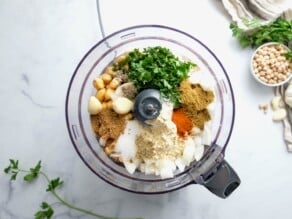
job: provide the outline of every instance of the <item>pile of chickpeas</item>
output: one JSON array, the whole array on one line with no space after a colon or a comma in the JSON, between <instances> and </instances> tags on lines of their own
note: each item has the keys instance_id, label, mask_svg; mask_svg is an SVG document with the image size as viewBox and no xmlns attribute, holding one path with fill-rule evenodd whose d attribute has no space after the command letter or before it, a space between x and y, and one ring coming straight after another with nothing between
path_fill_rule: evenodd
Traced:
<instances>
[{"instance_id":1,"label":"pile of chickpeas","mask_svg":"<svg viewBox=\"0 0 292 219\"><path fill-rule=\"evenodd\" d=\"M116 88L121 85L121 80L118 78L114 76L116 76L116 72L114 71L112 66L108 67L107 68L103 74L99 77L98 77L93 80L93 85L96 89L97 91L96 95L95 95L98 100L102 103L102 107L103 109L108 108L112 108L112 103L111 96L115 91Z\"/></svg>"},{"instance_id":2,"label":"pile of chickpeas","mask_svg":"<svg viewBox=\"0 0 292 219\"><path fill-rule=\"evenodd\" d=\"M252 68L255 75L258 78L263 82L270 85L275 85L284 81L289 77L292 72L292 64L283 54L287 53L288 49L283 46L279 44L269 44L259 48L253 57L252 62Z\"/></svg>"}]
</instances>

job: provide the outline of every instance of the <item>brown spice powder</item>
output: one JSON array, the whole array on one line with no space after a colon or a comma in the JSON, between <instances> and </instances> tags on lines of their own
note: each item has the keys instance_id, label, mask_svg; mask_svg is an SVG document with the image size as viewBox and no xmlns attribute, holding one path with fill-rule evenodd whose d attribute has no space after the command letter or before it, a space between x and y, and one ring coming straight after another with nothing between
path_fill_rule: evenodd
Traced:
<instances>
[{"instance_id":1,"label":"brown spice powder","mask_svg":"<svg viewBox=\"0 0 292 219\"><path fill-rule=\"evenodd\" d=\"M91 124L94 131L98 137L101 137L109 143L115 142L122 133L124 132L126 124L127 119L127 115L120 115L115 112L111 109L103 109L99 114L91 116Z\"/></svg>"},{"instance_id":2,"label":"brown spice powder","mask_svg":"<svg viewBox=\"0 0 292 219\"><path fill-rule=\"evenodd\" d=\"M181 83L181 84L179 89L181 93L180 97L181 99L182 107L184 110L186 114L191 120L194 126L200 128L202 131L204 128L204 124L205 122L210 120L212 118L211 117L207 109L207 107L214 99L214 94L213 92L208 90L204 90L200 84L192 84L188 81L186 80Z\"/></svg>"}]
</instances>

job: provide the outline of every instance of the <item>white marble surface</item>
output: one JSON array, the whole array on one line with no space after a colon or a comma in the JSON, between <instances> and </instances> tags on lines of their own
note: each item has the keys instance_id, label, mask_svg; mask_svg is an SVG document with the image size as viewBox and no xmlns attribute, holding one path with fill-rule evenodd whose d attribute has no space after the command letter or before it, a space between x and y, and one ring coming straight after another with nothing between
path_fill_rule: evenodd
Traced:
<instances>
[{"instance_id":1,"label":"white marble surface","mask_svg":"<svg viewBox=\"0 0 292 219\"><path fill-rule=\"evenodd\" d=\"M137 24L164 24L183 30L197 37L209 46L222 61L230 77L234 90L236 101L236 120L232 136L226 152L226 158L238 173L242 181L240 187L228 198L224 200L215 196L201 186L193 185L168 194L151 196L139 195L122 191L107 184L92 173L84 164L78 156L70 141L65 124L65 97L68 84L74 69L85 52L102 37L99 27L95 0L42 0L0 0L0 99L1 103L0 116L0 219L30 219L42 201L53 201L52 196L45 192L46 184L41 178L30 185L20 180L11 183L2 170L8 163L9 158L19 159L22 167L29 167L42 160L44 170L52 177L60 176L65 182L60 192L68 200L76 204L103 214L122 217L137 216L149 219L190 218L207 219L245 218L285 219L292 218L291 204L292 200L292 154L288 154L282 136L282 124L272 123L270 110L267 115L258 109L258 103L268 103L272 97L272 90L261 86L252 79L248 69L249 59L252 49L243 50L232 37L229 28L230 17L225 12L219 0L193 1L184 0L180 1L136 1L126 0L122 1L106 0L99 2L106 35L125 27ZM77 218L92 218L58 206L54 218L60 219Z\"/></svg>"}]
</instances>

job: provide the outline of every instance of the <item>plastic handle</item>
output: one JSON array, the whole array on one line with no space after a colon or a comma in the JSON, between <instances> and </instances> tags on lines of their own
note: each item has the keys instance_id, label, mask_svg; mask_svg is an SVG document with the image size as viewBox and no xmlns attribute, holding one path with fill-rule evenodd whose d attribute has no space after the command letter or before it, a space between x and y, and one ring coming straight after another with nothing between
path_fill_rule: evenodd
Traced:
<instances>
[{"instance_id":1,"label":"plastic handle","mask_svg":"<svg viewBox=\"0 0 292 219\"><path fill-rule=\"evenodd\" d=\"M224 160L223 160L218 167L214 170L214 169L207 174L202 175L202 180L201 184L207 188L210 191L216 195L222 198L226 198L240 185L241 181L237 174L236 173L230 165Z\"/></svg>"}]
</instances>

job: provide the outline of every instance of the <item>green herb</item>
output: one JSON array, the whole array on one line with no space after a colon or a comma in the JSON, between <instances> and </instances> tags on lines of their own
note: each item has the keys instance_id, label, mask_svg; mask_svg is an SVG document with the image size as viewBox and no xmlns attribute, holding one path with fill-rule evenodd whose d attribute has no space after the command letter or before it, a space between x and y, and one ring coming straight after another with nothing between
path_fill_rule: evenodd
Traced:
<instances>
[{"instance_id":1,"label":"green herb","mask_svg":"<svg viewBox=\"0 0 292 219\"><path fill-rule=\"evenodd\" d=\"M53 211L52 206L45 202L42 202L41 206L40 206L42 210L40 210L37 212L36 212L34 216L35 216L35 219L42 219L51 218L53 216L54 212L54 209Z\"/></svg>"},{"instance_id":2,"label":"green herb","mask_svg":"<svg viewBox=\"0 0 292 219\"><path fill-rule=\"evenodd\" d=\"M259 20L255 18L251 19L243 18L242 21L244 25L250 28L253 28L261 26L261 24Z\"/></svg>"},{"instance_id":3,"label":"green herb","mask_svg":"<svg viewBox=\"0 0 292 219\"><path fill-rule=\"evenodd\" d=\"M24 180L29 182L35 179L36 179L39 174L41 167L41 162L40 160L34 168L30 168L29 172L28 174L24 176Z\"/></svg>"},{"instance_id":4,"label":"green herb","mask_svg":"<svg viewBox=\"0 0 292 219\"><path fill-rule=\"evenodd\" d=\"M291 50L287 52L288 53L283 54L286 58L287 59L291 61L292 61L292 51Z\"/></svg>"},{"instance_id":5,"label":"green herb","mask_svg":"<svg viewBox=\"0 0 292 219\"><path fill-rule=\"evenodd\" d=\"M63 181L60 181L60 178L55 178L57 179L50 180L50 181L48 185L48 189L47 187L46 191L54 191L55 189L63 184Z\"/></svg>"},{"instance_id":6,"label":"green herb","mask_svg":"<svg viewBox=\"0 0 292 219\"><path fill-rule=\"evenodd\" d=\"M159 89L163 97L167 98L177 106L181 103L180 102L178 87L183 80L187 78L190 68L196 66L194 63L188 62L184 62L178 59L169 49L158 46L154 47L144 48L142 52L137 49L135 49L128 54L127 63L129 67L128 74L129 79L134 82L135 86L137 87L138 91L149 88Z\"/></svg>"},{"instance_id":7,"label":"green herb","mask_svg":"<svg viewBox=\"0 0 292 219\"><path fill-rule=\"evenodd\" d=\"M258 27L255 30L251 31L245 31L237 26L236 24L232 23L230 24L230 28L232 31L234 37L238 39L241 46L244 47L250 46L253 47L257 47L265 43L270 42L275 42L282 43L287 45L290 40L291 42L292 38L292 20L290 21L283 19L279 18L267 24L258 26L259 25L255 22L250 22L250 26L251 24ZM246 19L245 22L248 27L248 23Z\"/></svg>"},{"instance_id":8,"label":"green herb","mask_svg":"<svg viewBox=\"0 0 292 219\"><path fill-rule=\"evenodd\" d=\"M55 204L62 204L70 208L75 210L92 216L96 218L107 219L118 219L115 217L110 217L101 215L93 212L89 210L84 209L71 204L65 200L57 193L56 189L63 185L63 181L61 181L59 177L54 179L50 179L47 174L41 171L41 161L38 162L35 167L31 168L28 170L21 169L18 167L19 161L17 160L11 159L8 161L10 161L9 165L4 169L4 172L11 175L10 179L12 180L16 180L18 174L21 173L25 173L24 180L24 181L29 182L33 181L35 179L40 175L41 175L45 178L48 183L48 187L47 187L46 191L51 193L51 194L59 201L51 204L49 204L46 202L42 202L40 206L41 209L34 214L34 218L37 219L49 219L53 217L54 211L52 207Z\"/></svg>"}]
</instances>

